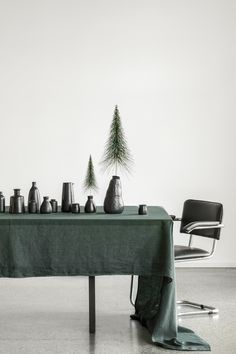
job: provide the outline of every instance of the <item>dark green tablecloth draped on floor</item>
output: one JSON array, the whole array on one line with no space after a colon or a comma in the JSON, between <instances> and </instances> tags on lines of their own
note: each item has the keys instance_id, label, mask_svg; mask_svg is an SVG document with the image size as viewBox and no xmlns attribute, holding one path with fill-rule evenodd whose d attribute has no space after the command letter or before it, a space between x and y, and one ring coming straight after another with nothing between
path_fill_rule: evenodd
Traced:
<instances>
[{"instance_id":1,"label":"dark green tablecloth draped on floor","mask_svg":"<svg viewBox=\"0 0 236 354\"><path fill-rule=\"evenodd\" d=\"M123 214L113 215L103 214L101 207L96 214L69 214L61 213L45 215L24 214L20 215L0 214L0 277L64 276L83 275L135 274L139 276L138 294L136 300L136 318L150 330L152 341L166 348L182 350L210 350L209 345L189 330L176 325L175 278L172 229L172 221L163 208L159 207L149 207L147 216L138 216L136 207L126 207Z\"/></svg>"}]
</instances>

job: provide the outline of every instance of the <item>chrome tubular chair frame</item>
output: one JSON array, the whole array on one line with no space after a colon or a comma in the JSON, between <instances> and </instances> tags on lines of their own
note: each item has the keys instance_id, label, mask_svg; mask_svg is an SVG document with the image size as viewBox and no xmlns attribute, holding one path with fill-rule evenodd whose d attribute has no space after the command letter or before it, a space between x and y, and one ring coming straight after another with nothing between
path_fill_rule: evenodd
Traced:
<instances>
[{"instance_id":1,"label":"chrome tubular chair frame","mask_svg":"<svg viewBox=\"0 0 236 354\"><path fill-rule=\"evenodd\" d=\"M186 306L196 308L200 310L198 311L194 311L180 312L179 311L178 316L189 316L206 314L211 315L216 314L220 311L218 309L212 306L202 304L186 300L178 300L176 305ZM216 248L216 244L217 240L213 238L212 247L210 251L209 251L208 255L206 255L194 258L187 258L185 259L175 260L176 263L181 262L197 261L200 260L204 259L208 259L212 257L214 253ZM208 222L206 227L203 222L201 223L194 223L200 225L193 227L189 227L189 232L191 232L195 230L206 229L213 229L220 228L224 227L224 225L219 223L210 226ZM189 234L189 238L188 247L192 248L193 244L193 236L195 235ZM180 217L177 221L181 221Z\"/></svg>"}]
</instances>

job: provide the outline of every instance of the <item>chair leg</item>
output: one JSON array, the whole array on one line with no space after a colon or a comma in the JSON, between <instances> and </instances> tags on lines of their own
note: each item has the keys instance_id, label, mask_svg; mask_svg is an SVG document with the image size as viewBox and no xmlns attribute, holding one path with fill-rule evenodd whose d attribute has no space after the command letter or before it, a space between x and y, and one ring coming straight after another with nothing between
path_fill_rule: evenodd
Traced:
<instances>
[{"instance_id":1,"label":"chair leg","mask_svg":"<svg viewBox=\"0 0 236 354\"><path fill-rule=\"evenodd\" d=\"M134 277L132 274L131 278L130 291L130 302L132 306L135 306L135 304L133 300L133 287Z\"/></svg>"},{"instance_id":2,"label":"chair leg","mask_svg":"<svg viewBox=\"0 0 236 354\"><path fill-rule=\"evenodd\" d=\"M199 311L194 311L182 312L178 313L178 316L187 316L196 315L207 314L209 315L214 314L218 314L219 310L217 308L210 306L192 302L185 300L181 300L177 301L177 304L181 306L187 306L200 309Z\"/></svg>"}]
</instances>

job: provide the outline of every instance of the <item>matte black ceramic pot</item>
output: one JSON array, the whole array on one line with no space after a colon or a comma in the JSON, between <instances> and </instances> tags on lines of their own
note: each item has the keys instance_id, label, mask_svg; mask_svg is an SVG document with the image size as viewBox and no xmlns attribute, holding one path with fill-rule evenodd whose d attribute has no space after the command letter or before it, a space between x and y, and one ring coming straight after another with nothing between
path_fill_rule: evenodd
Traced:
<instances>
[{"instance_id":1,"label":"matte black ceramic pot","mask_svg":"<svg viewBox=\"0 0 236 354\"><path fill-rule=\"evenodd\" d=\"M5 197L4 197L2 192L0 192L0 213L4 213L5 211Z\"/></svg>"},{"instance_id":2,"label":"matte black ceramic pot","mask_svg":"<svg viewBox=\"0 0 236 354\"><path fill-rule=\"evenodd\" d=\"M72 213L80 213L80 204L78 203L73 203L72 206L72 211L71 209Z\"/></svg>"},{"instance_id":3,"label":"matte black ceramic pot","mask_svg":"<svg viewBox=\"0 0 236 354\"><path fill-rule=\"evenodd\" d=\"M9 213L20 214L25 212L24 197L20 195L20 189L14 189L14 194L15 195L11 196L10 201Z\"/></svg>"},{"instance_id":4,"label":"matte black ceramic pot","mask_svg":"<svg viewBox=\"0 0 236 354\"><path fill-rule=\"evenodd\" d=\"M74 201L74 196L73 183L69 182L65 182L63 183L62 196L62 201L61 208L62 212L71 212L71 208L72 204Z\"/></svg>"},{"instance_id":5,"label":"matte black ceramic pot","mask_svg":"<svg viewBox=\"0 0 236 354\"><path fill-rule=\"evenodd\" d=\"M112 214L117 214L122 213L124 209L124 205L122 197L122 190L120 178L119 176L113 176L109 184L109 186L107 190L106 195L104 202L104 209L105 213Z\"/></svg>"},{"instance_id":6,"label":"matte black ceramic pot","mask_svg":"<svg viewBox=\"0 0 236 354\"><path fill-rule=\"evenodd\" d=\"M37 206L37 202L33 200L31 200L28 205L28 212L32 214L35 213L39 212L38 211Z\"/></svg>"},{"instance_id":7,"label":"matte black ceramic pot","mask_svg":"<svg viewBox=\"0 0 236 354\"><path fill-rule=\"evenodd\" d=\"M141 204L140 206L139 204L139 208L138 211L139 215L146 215L147 213L147 205L143 204Z\"/></svg>"},{"instance_id":8,"label":"matte black ceramic pot","mask_svg":"<svg viewBox=\"0 0 236 354\"><path fill-rule=\"evenodd\" d=\"M32 186L29 192L28 197L28 207L29 209L29 205L30 201L35 201L36 203L37 208L37 212L41 211L40 210L40 207L41 203L39 190L38 189L36 185L36 182L32 182Z\"/></svg>"},{"instance_id":9,"label":"matte black ceramic pot","mask_svg":"<svg viewBox=\"0 0 236 354\"><path fill-rule=\"evenodd\" d=\"M53 213L52 212L52 207L50 201L49 203L49 198L50 197L46 196L44 198L43 196L43 201L40 208L40 213L45 214Z\"/></svg>"},{"instance_id":10,"label":"matte black ceramic pot","mask_svg":"<svg viewBox=\"0 0 236 354\"><path fill-rule=\"evenodd\" d=\"M88 198L84 208L85 213L94 213L96 212L96 208L95 204L93 200L93 196L88 196Z\"/></svg>"},{"instance_id":11,"label":"matte black ceramic pot","mask_svg":"<svg viewBox=\"0 0 236 354\"><path fill-rule=\"evenodd\" d=\"M50 201L52 208L52 213L57 213L58 211L58 204L56 200L55 199L51 199Z\"/></svg>"}]
</instances>

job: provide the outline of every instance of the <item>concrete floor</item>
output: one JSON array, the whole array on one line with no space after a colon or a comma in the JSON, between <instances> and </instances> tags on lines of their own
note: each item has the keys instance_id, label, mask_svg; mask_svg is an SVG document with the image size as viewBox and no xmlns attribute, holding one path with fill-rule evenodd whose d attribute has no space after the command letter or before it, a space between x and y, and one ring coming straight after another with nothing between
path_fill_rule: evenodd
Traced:
<instances>
[{"instance_id":1,"label":"concrete floor","mask_svg":"<svg viewBox=\"0 0 236 354\"><path fill-rule=\"evenodd\" d=\"M0 279L0 354L52 354L56 353L65 354L113 354L182 353L178 351L171 351L163 349L151 344L149 332L134 321L130 321L129 316L133 311L129 301L129 284L130 278L126 276L106 276L96 278L97 298L97 330L95 335L88 335L88 282L86 277L56 277L48 278ZM203 316L192 318L183 318L180 324L192 329L210 343L213 353L221 354L236 353L236 269L177 269L178 298L185 298L214 305L220 309L220 315L215 317Z\"/></svg>"}]
</instances>

